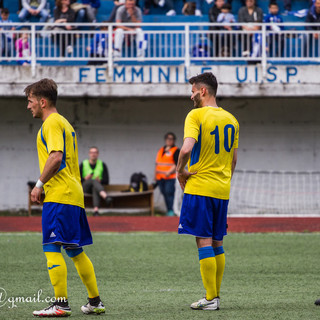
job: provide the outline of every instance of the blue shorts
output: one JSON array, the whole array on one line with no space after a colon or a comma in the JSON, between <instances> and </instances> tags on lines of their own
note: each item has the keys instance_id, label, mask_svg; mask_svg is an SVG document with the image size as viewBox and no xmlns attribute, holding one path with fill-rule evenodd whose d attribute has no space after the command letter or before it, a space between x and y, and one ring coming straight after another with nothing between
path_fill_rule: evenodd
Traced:
<instances>
[{"instance_id":1,"label":"blue shorts","mask_svg":"<svg viewBox=\"0 0 320 320\"><path fill-rule=\"evenodd\" d=\"M91 234L85 211L83 208L76 206L50 202L43 203L42 220L43 244L52 244L52 243L64 245L64 248L74 248L81 247L85 245L89 245L93 243Z\"/></svg>"},{"instance_id":2,"label":"blue shorts","mask_svg":"<svg viewBox=\"0 0 320 320\"><path fill-rule=\"evenodd\" d=\"M212 238L217 241L221 241L226 234L227 236L227 209L229 200L218 199L210 197L187 194L184 194L178 230L178 234L187 234L202 238Z\"/></svg>"}]
</instances>

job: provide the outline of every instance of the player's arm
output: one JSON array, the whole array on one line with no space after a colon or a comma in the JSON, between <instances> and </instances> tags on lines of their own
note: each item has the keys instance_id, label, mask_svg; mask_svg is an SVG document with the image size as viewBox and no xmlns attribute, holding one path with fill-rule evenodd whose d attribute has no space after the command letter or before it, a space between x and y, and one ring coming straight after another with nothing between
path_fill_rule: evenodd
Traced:
<instances>
[{"instance_id":1,"label":"player's arm","mask_svg":"<svg viewBox=\"0 0 320 320\"><path fill-rule=\"evenodd\" d=\"M31 200L34 202L40 203L40 199L42 191L42 185L40 188L39 181L39 179L42 184L44 184L50 180L58 171L62 162L63 154L61 151L52 151L49 156L44 167L42 174L41 174L36 186L33 189L31 193Z\"/></svg>"},{"instance_id":2,"label":"player's arm","mask_svg":"<svg viewBox=\"0 0 320 320\"><path fill-rule=\"evenodd\" d=\"M231 167L232 172L232 176L233 174L236 166L237 160L237 150L239 149L235 148L234 151L232 163L232 169Z\"/></svg>"},{"instance_id":3,"label":"player's arm","mask_svg":"<svg viewBox=\"0 0 320 320\"><path fill-rule=\"evenodd\" d=\"M179 156L176 170L177 172L177 177L181 186L182 190L184 190L187 180L190 176L196 174L197 172L192 173L185 170L185 166L186 166L191 154L193 148L196 141L194 138L189 138L189 137L184 139L184 142L179 154Z\"/></svg>"}]
</instances>

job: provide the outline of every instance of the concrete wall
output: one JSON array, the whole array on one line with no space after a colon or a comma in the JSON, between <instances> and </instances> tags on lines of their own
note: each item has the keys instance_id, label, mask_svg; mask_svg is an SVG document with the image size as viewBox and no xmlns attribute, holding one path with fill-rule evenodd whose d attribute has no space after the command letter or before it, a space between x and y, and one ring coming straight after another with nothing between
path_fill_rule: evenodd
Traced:
<instances>
[{"instance_id":1,"label":"concrete wall","mask_svg":"<svg viewBox=\"0 0 320 320\"><path fill-rule=\"evenodd\" d=\"M183 124L185 116L193 106L188 98L166 99L162 98L88 99L82 98L68 99L59 99L58 109L74 126L78 136L80 161L86 158L88 147L96 144L100 149L101 158L108 164L112 183L128 183L130 175L137 170L147 174L150 183L153 177L154 163L157 150L163 143L163 134L168 131L175 131L178 137L178 145L181 146L183 135ZM299 99L276 98L262 99L229 98L219 100L218 104L233 113L240 121L240 143L238 168L247 169L286 170L320 170L320 159L319 155L320 145L320 111L317 98ZM31 113L27 111L25 99L15 98L1 98L0 104L1 115L0 120L0 210L27 208L27 180L37 180L39 175L38 162L36 150L36 134L42 123L39 119L33 119ZM156 193L156 203L160 208L163 204L160 195Z\"/></svg>"}]
</instances>

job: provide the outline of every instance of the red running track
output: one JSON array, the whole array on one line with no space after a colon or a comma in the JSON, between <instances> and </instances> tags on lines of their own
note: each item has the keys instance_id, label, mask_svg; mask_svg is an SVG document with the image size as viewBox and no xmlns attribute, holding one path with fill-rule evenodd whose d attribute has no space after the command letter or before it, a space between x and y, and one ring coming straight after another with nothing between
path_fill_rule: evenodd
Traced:
<instances>
[{"instance_id":1,"label":"red running track","mask_svg":"<svg viewBox=\"0 0 320 320\"><path fill-rule=\"evenodd\" d=\"M89 223L92 231L123 232L149 231L154 232L177 232L179 219L176 217L151 217L123 216L119 217L115 216L104 216L100 217L88 217ZM257 232L320 232L320 218L279 218L259 217L237 218L233 217L228 219L228 232L244 232L248 233ZM41 217L0 217L0 232L11 232L32 231L41 232Z\"/></svg>"}]
</instances>

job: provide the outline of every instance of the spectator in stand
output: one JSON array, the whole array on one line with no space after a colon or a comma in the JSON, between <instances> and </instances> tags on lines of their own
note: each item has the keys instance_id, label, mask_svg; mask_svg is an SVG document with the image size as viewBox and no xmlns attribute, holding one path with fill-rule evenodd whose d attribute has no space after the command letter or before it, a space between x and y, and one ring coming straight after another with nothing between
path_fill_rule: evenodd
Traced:
<instances>
[{"instance_id":1,"label":"spectator in stand","mask_svg":"<svg viewBox=\"0 0 320 320\"><path fill-rule=\"evenodd\" d=\"M210 8L209 13L209 21L212 23L217 23L217 19L220 13L221 13L221 9L225 2L223 1L225 0L216 0L214 5ZM216 34L210 34L210 38L213 48L213 56L218 56L220 51L219 42L219 36ZM209 29L212 30L219 30L219 27L214 26L210 26Z\"/></svg>"},{"instance_id":2,"label":"spectator in stand","mask_svg":"<svg viewBox=\"0 0 320 320\"><path fill-rule=\"evenodd\" d=\"M238 23L247 23L247 25L242 26L242 30L248 31L243 38L244 43L242 45L242 51L243 49L242 56L250 56L252 51L253 41L253 36L254 32L260 29L260 27L252 25L252 23L262 23L263 19L263 12L261 8L257 7L254 0L246 0L246 5L238 10Z\"/></svg>"},{"instance_id":3,"label":"spectator in stand","mask_svg":"<svg viewBox=\"0 0 320 320\"><path fill-rule=\"evenodd\" d=\"M19 19L21 22L25 22L32 16L40 16L40 22L46 22L48 18L49 14L49 12L45 9L47 2L47 0L22 0L22 9L19 14Z\"/></svg>"},{"instance_id":4,"label":"spectator in stand","mask_svg":"<svg viewBox=\"0 0 320 320\"><path fill-rule=\"evenodd\" d=\"M23 58L17 61L18 63L19 64L23 66L28 66L31 62L30 58L31 58L30 44L29 41L29 33L25 32L20 35L20 36L16 41L15 45L16 49L17 57L21 58ZM21 29L21 31L25 30L25 31L29 29Z\"/></svg>"},{"instance_id":5,"label":"spectator in stand","mask_svg":"<svg viewBox=\"0 0 320 320\"><path fill-rule=\"evenodd\" d=\"M145 49L144 48L144 34L139 24L137 27L133 26L118 26L115 32L114 47L114 57L117 58L121 57L122 53L122 47L125 35L123 31L129 31L135 35L136 39L137 57L139 58L143 58ZM136 23L138 24L142 22L142 13L140 8L135 5L135 0L126 0L125 5L121 6L117 11L116 18L116 23Z\"/></svg>"},{"instance_id":6,"label":"spectator in stand","mask_svg":"<svg viewBox=\"0 0 320 320\"><path fill-rule=\"evenodd\" d=\"M316 57L320 56L319 55L318 48L319 47L320 27L318 26L307 26L306 28L307 30L316 31L308 36L307 37L308 40L306 42L307 48L306 48L308 57L309 55ZM309 23L320 23L320 0L316 0L313 6L309 9L308 14L306 18L306 22Z\"/></svg>"},{"instance_id":7,"label":"spectator in stand","mask_svg":"<svg viewBox=\"0 0 320 320\"><path fill-rule=\"evenodd\" d=\"M174 1L172 0L161 0L157 1L151 0L145 0L144 7L144 13L145 15L149 14L149 13L151 6L152 3L160 7L164 7L166 6L168 10L166 14L168 16L175 16L176 14L176 12L174 8Z\"/></svg>"},{"instance_id":8,"label":"spectator in stand","mask_svg":"<svg viewBox=\"0 0 320 320\"><path fill-rule=\"evenodd\" d=\"M91 193L93 198L94 213L95 217L99 215L100 199L101 198L105 200L107 204L111 204L111 199L107 195L106 191L104 189L103 185L109 185L109 175L108 170L106 164L99 159L99 151L97 147L94 146L89 149L89 159L84 160L80 165L80 172L83 189L84 193Z\"/></svg>"},{"instance_id":9,"label":"spectator in stand","mask_svg":"<svg viewBox=\"0 0 320 320\"><path fill-rule=\"evenodd\" d=\"M82 5L86 7L85 8L80 9L77 13L76 21L81 23L82 22L96 22L96 18L97 12L101 4L100 0L82 0Z\"/></svg>"},{"instance_id":10,"label":"spectator in stand","mask_svg":"<svg viewBox=\"0 0 320 320\"><path fill-rule=\"evenodd\" d=\"M56 7L54 10L54 23L63 23L64 25L54 27L54 30L71 30L75 28L73 26L66 24L69 23L75 22L76 15L74 10L71 9L70 4L70 0L56 0ZM61 34L57 33L54 38L56 45L60 45L60 56L65 56L66 50L68 54L73 52L72 42L73 44L73 38L74 38L72 34Z\"/></svg>"},{"instance_id":11,"label":"spectator in stand","mask_svg":"<svg viewBox=\"0 0 320 320\"><path fill-rule=\"evenodd\" d=\"M14 37L14 34L10 32L6 32L8 33L1 33L1 44L0 42L1 55L6 57L10 57L13 53L14 49L14 45L13 41ZM10 23L14 22L13 21L9 19L9 11L7 8L3 8L2 10L1 8L1 13L0 30L8 30L6 31L12 30L10 31L15 30L15 27L6 25L6 24Z\"/></svg>"},{"instance_id":12,"label":"spectator in stand","mask_svg":"<svg viewBox=\"0 0 320 320\"><path fill-rule=\"evenodd\" d=\"M159 149L156 159L155 174L155 179L165 200L167 212L166 215L169 216L174 216L173 206L175 191L176 171L176 167L179 155L179 149L175 145L176 137L174 133L168 132L165 136L165 145Z\"/></svg>"},{"instance_id":13,"label":"spectator in stand","mask_svg":"<svg viewBox=\"0 0 320 320\"><path fill-rule=\"evenodd\" d=\"M230 3L225 3L221 8L221 13L219 14L217 18L217 22L222 24L227 23L232 23L236 22L236 18L235 17L231 12L232 7ZM231 40L233 36L232 34L223 34L221 38L221 42L222 46L220 54L223 57L232 56L232 51L233 49L232 44L233 42ZM223 30L232 31L232 26L228 25L223 25L225 26L220 27L220 30Z\"/></svg>"},{"instance_id":14,"label":"spectator in stand","mask_svg":"<svg viewBox=\"0 0 320 320\"><path fill-rule=\"evenodd\" d=\"M95 58L102 58L101 60L97 60L91 61L87 64L92 65L98 65L106 63L106 58L108 54L108 27L106 26L101 26L100 30L102 31L100 32L95 33L94 37L91 41L91 45L87 48L90 53L90 57ZM106 23L109 21L104 21L102 22Z\"/></svg>"},{"instance_id":15,"label":"spectator in stand","mask_svg":"<svg viewBox=\"0 0 320 320\"><path fill-rule=\"evenodd\" d=\"M281 57L283 53L284 43L284 35L279 33L280 31L284 29L284 27L278 24L284 23L282 18L279 14L279 8L277 3L275 2L270 2L269 5L269 13L265 16L264 21L266 23L272 23L271 27L267 27L267 30L272 30L274 33L269 34L268 39L268 48L269 56L272 57ZM280 42L280 47L279 45Z\"/></svg>"}]
</instances>

